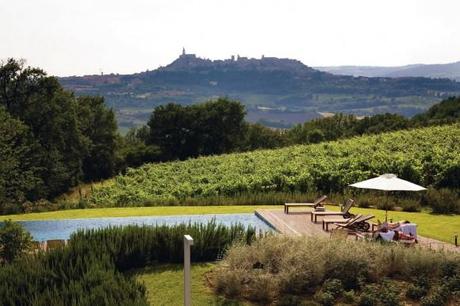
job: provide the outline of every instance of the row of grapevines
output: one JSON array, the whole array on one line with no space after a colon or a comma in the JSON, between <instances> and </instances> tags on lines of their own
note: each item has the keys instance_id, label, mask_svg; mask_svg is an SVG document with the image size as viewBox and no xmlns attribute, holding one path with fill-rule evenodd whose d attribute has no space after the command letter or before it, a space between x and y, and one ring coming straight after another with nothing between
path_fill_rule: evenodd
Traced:
<instances>
[{"instance_id":1,"label":"row of grapevines","mask_svg":"<svg viewBox=\"0 0 460 306\"><path fill-rule=\"evenodd\" d=\"M98 205L123 206L149 202L154 203L191 198L201 198L222 196L229 197L241 194L247 194L271 191L280 192L309 192L313 191L332 192L342 191L349 184L384 173L394 173L401 177L426 186L434 186L457 187L460 175L460 125L452 125L395 132L371 136L358 137L350 139L313 145L294 146L275 150L262 150L244 153L198 158L185 161L151 164L135 169L131 169L125 174L115 178L115 183L95 190L90 200Z\"/></svg>"}]
</instances>

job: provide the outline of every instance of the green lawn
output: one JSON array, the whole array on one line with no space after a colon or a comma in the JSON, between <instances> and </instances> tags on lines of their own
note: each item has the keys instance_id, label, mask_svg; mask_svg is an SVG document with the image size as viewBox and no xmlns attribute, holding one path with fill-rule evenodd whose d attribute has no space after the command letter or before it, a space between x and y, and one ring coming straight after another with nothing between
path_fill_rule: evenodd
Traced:
<instances>
[{"instance_id":1,"label":"green lawn","mask_svg":"<svg viewBox=\"0 0 460 306\"><path fill-rule=\"evenodd\" d=\"M172 206L150 207L137 207L115 208L105 208L83 209L64 210L48 212L8 215L0 216L0 220L10 219L14 221L49 220L56 219L70 219L89 218L112 217L146 216L184 215L209 214L251 213L253 213L256 208L281 208L281 206L276 206L234 205L229 206Z\"/></svg>"},{"instance_id":2,"label":"green lawn","mask_svg":"<svg viewBox=\"0 0 460 306\"><path fill-rule=\"evenodd\" d=\"M137 280L144 283L147 289L147 295L150 305L158 306L162 305L175 306L183 305L183 269L182 265L174 265L170 264L156 267L142 269L135 272L135 276ZM226 300L216 296L208 286L206 280L205 274L213 269L214 264L210 263L204 263L202 264L193 264L191 273L192 275L192 305L240 305L240 303Z\"/></svg>"}]
</instances>

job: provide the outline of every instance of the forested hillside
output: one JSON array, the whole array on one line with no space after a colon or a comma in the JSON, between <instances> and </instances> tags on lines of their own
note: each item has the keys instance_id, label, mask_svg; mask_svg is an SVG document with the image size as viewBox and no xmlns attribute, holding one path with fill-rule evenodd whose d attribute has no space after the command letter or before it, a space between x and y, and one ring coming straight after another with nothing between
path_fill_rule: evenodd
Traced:
<instances>
[{"instance_id":1,"label":"forested hillside","mask_svg":"<svg viewBox=\"0 0 460 306\"><path fill-rule=\"evenodd\" d=\"M111 184L95 190L90 200L100 206L158 205L167 203L184 201L189 198L228 197L244 194L274 192L309 192L316 191L327 192L342 191L348 184L384 173L394 173L405 179L427 186L458 188L460 173L460 124L432 127L370 136L358 137L346 140L312 145L296 146L273 150L261 150L253 152L191 159L185 161L146 165L137 169L131 169L124 175L116 177Z\"/></svg>"}]
</instances>

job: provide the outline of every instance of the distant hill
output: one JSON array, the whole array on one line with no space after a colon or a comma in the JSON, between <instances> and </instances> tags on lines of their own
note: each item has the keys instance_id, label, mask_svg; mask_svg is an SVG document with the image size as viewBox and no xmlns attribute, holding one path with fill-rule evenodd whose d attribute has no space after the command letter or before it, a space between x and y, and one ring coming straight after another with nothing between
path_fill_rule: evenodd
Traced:
<instances>
[{"instance_id":1,"label":"distant hill","mask_svg":"<svg viewBox=\"0 0 460 306\"><path fill-rule=\"evenodd\" d=\"M314 67L318 70L331 73L338 75L347 75L373 77L417 77L440 78L447 78L460 81L460 60L459 62L444 64L433 64L429 65L421 64L391 67L365 66L342 66L320 67Z\"/></svg>"},{"instance_id":2,"label":"distant hill","mask_svg":"<svg viewBox=\"0 0 460 306\"><path fill-rule=\"evenodd\" d=\"M145 123L154 107L158 105L173 102L184 104L194 103L221 96L226 96L242 101L248 109L248 120L257 121L270 126L281 127L308 120L320 116L318 112L341 112L365 115L386 112L391 112L411 116L424 110L445 97L460 94L460 83L446 79L432 79L415 77L395 78L373 78L335 75L309 67L297 60L268 57L257 59L240 57L223 60L212 60L200 58L193 54L184 53L169 65L150 71L127 75L110 74L59 78L62 85L78 94L95 94L105 96L107 104L114 108L120 125L124 128Z\"/></svg>"}]
</instances>

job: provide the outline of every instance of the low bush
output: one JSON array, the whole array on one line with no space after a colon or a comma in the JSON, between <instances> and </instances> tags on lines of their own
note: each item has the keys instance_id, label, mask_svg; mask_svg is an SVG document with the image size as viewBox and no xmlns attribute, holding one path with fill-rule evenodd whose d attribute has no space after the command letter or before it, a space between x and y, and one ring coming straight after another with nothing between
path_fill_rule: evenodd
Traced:
<instances>
[{"instance_id":1,"label":"low bush","mask_svg":"<svg viewBox=\"0 0 460 306\"><path fill-rule=\"evenodd\" d=\"M336 300L338 298L343 295L344 289L341 281L337 279L328 279L323 283L322 287L322 291L330 293Z\"/></svg>"},{"instance_id":2,"label":"low bush","mask_svg":"<svg viewBox=\"0 0 460 306\"><path fill-rule=\"evenodd\" d=\"M408 212L420 212L422 208L420 201L412 199L403 199L399 201L398 206L402 208L403 211Z\"/></svg>"},{"instance_id":3,"label":"low bush","mask_svg":"<svg viewBox=\"0 0 460 306\"><path fill-rule=\"evenodd\" d=\"M377 306L379 302L379 298L378 291L379 290L378 286L374 285L369 285L365 286L359 298L358 305L361 306Z\"/></svg>"},{"instance_id":4,"label":"low bush","mask_svg":"<svg viewBox=\"0 0 460 306\"><path fill-rule=\"evenodd\" d=\"M144 286L138 283L130 276L122 273L127 270L163 262L178 262L183 260L183 234L191 234L194 239L192 261L214 261L231 244L237 241L244 244L252 242L255 237L255 231L237 224L227 227L212 222L208 224L182 224L170 227L166 226L140 226L118 227L95 230L81 231L72 236L67 247L31 256L26 256L12 263L0 266L0 304L5 306L14 305L18 306L27 305L148 305Z\"/></svg>"},{"instance_id":5,"label":"low bush","mask_svg":"<svg viewBox=\"0 0 460 306\"><path fill-rule=\"evenodd\" d=\"M141 267L153 263L178 263L183 261L183 235L188 234L194 238L193 251L191 255L192 261L196 262L213 261L223 254L227 247L235 241L242 241L245 245L257 237L254 228L246 228L242 225L236 224L229 227L219 224L214 220L206 224L197 223L181 224L173 226L162 225L154 226L136 226L114 227L102 229L81 231L73 234L69 242L69 247L75 253L83 254L95 248L99 252L106 252L113 258L116 265L121 271Z\"/></svg>"},{"instance_id":6,"label":"low bush","mask_svg":"<svg viewBox=\"0 0 460 306\"><path fill-rule=\"evenodd\" d=\"M5 220L0 228L0 264L3 262L9 263L18 258L29 252L32 245L32 236L21 225L10 220Z\"/></svg>"},{"instance_id":7,"label":"low bush","mask_svg":"<svg viewBox=\"0 0 460 306\"><path fill-rule=\"evenodd\" d=\"M278 306L291 306L293 305L304 306L305 304L302 297L301 297L294 295L285 295L281 297L280 297L276 304Z\"/></svg>"},{"instance_id":8,"label":"low bush","mask_svg":"<svg viewBox=\"0 0 460 306\"><path fill-rule=\"evenodd\" d=\"M430 295L423 297L420 301L420 305L423 306L442 306L447 304L450 293L451 294L445 286L436 286L432 291Z\"/></svg>"},{"instance_id":9,"label":"low bush","mask_svg":"<svg viewBox=\"0 0 460 306\"><path fill-rule=\"evenodd\" d=\"M327 306L333 306L335 302L336 299L330 292L320 291L315 295L315 299L320 305Z\"/></svg>"},{"instance_id":10,"label":"low bush","mask_svg":"<svg viewBox=\"0 0 460 306\"><path fill-rule=\"evenodd\" d=\"M345 291L343 294L343 301L348 304L352 304L354 303L356 298L356 294L354 290L348 290L350 291Z\"/></svg>"},{"instance_id":11,"label":"low bush","mask_svg":"<svg viewBox=\"0 0 460 306\"><path fill-rule=\"evenodd\" d=\"M418 285L419 284L410 284L407 289L406 292L406 297L410 298L410 299L418 301L419 300L426 295L428 290L426 287Z\"/></svg>"},{"instance_id":12,"label":"low bush","mask_svg":"<svg viewBox=\"0 0 460 306\"><path fill-rule=\"evenodd\" d=\"M414 248L407 248L397 245L383 245L375 243L299 237L268 236L257 240L250 245L237 245L228 250L224 259L217 267L214 277L215 288L218 293L226 294L227 288L239 288L232 291L232 297L255 301L254 288L270 288L270 297L264 301L273 301L285 295L313 296L316 302L327 304L331 296L333 300L342 299L353 300L363 305L371 305L375 302L385 305L397 305L405 292L395 285L394 280L408 280L421 287L430 288L429 284L439 283L445 276L446 265L450 266L460 262L460 253L446 253ZM416 289L408 289L414 291L406 295L413 297L417 296L421 297L421 293L415 293ZM457 285L451 272L449 277L452 281L452 289ZM354 293L360 297L358 302L353 298ZM428 284L416 281L424 278Z\"/></svg>"},{"instance_id":13,"label":"low bush","mask_svg":"<svg viewBox=\"0 0 460 306\"><path fill-rule=\"evenodd\" d=\"M441 189L437 190L433 188L429 188L422 198L422 205L432 207L433 213L448 214L460 214L460 199L458 193L452 190L448 189Z\"/></svg>"}]
</instances>

